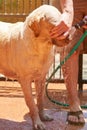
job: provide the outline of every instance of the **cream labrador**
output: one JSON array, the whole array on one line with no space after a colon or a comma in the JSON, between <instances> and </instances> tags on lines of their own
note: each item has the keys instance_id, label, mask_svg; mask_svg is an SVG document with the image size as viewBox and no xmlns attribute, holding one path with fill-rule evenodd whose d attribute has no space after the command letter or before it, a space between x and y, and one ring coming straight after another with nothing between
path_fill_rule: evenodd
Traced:
<instances>
[{"instance_id":1,"label":"cream labrador","mask_svg":"<svg viewBox=\"0 0 87 130\"><path fill-rule=\"evenodd\" d=\"M54 45L53 41L50 37L49 33L50 29L58 24L59 24L60 20L61 14L55 7L48 5L43 5L36 9L30 14L29 15L24 22L10 23L0 22L0 73L1 73L8 77L17 79L21 85L24 95L26 103L30 111L31 116L34 128L34 129L45 130L45 126L42 120L51 120L50 116L46 114L45 114L43 106L45 81L46 79L46 75L53 60L54 52ZM32 93L32 87L31 85L33 81L35 83L37 99L37 107L36 105L33 98Z\"/></svg>"}]
</instances>

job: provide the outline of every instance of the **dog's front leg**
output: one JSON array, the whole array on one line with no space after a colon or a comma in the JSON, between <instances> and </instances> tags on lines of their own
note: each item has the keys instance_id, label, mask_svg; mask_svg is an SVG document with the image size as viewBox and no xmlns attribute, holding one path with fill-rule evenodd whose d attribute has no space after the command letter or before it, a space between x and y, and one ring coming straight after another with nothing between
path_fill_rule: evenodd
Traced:
<instances>
[{"instance_id":1,"label":"dog's front leg","mask_svg":"<svg viewBox=\"0 0 87 130\"><path fill-rule=\"evenodd\" d=\"M38 112L38 109L36 105L35 104L32 94L31 82L27 80L22 79L20 82L20 84L21 84L25 99L27 105L30 111L30 114L32 119L33 125L35 130L45 130L45 126L40 119Z\"/></svg>"},{"instance_id":2,"label":"dog's front leg","mask_svg":"<svg viewBox=\"0 0 87 130\"><path fill-rule=\"evenodd\" d=\"M35 85L37 94L37 105L39 110L39 114L42 121L50 121L54 119L44 111L44 102L45 88L45 79L43 80L39 80L35 81Z\"/></svg>"}]
</instances>

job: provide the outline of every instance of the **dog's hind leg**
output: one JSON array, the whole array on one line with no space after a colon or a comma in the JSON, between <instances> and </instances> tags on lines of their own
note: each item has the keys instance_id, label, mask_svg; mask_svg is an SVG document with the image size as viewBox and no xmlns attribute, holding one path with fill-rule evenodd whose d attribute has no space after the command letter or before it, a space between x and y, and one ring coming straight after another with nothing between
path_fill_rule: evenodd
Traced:
<instances>
[{"instance_id":1,"label":"dog's hind leg","mask_svg":"<svg viewBox=\"0 0 87 130\"><path fill-rule=\"evenodd\" d=\"M33 125L35 130L39 130L37 129L41 130L45 130L45 126L43 122L41 121L39 116L38 109L34 101L32 94L31 82L28 80L24 80L23 78L20 82L21 84L25 99L27 105L30 111L30 114L32 119Z\"/></svg>"},{"instance_id":2,"label":"dog's hind leg","mask_svg":"<svg viewBox=\"0 0 87 130\"><path fill-rule=\"evenodd\" d=\"M44 103L45 89L45 80L40 80L42 79L35 81L36 90L37 94L37 104L39 112L39 115L42 121L50 121L54 119L44 111Z\"/></svg>"}]
</instances>

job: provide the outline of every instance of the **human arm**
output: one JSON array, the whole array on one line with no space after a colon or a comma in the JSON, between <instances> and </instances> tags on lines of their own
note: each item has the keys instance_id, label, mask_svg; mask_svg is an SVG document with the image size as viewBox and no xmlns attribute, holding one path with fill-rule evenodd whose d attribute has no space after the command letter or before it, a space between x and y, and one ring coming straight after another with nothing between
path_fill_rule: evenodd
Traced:
<instances>
[{"instance_id":1,"label":"human arm","mask_svg":"<svg viewBox=\"0 0 87 130\"><path fill-rule=\"evenodd\" d=\"M65 39L69 33L69 29L71 28L73 19L73 11L74 13L73 8L73 0L60 0L60 1L62 12L60 19L60 24L53 28L50 32L50 34L51 38L55 38L59 40Z\"/></svg>"}]
</instances>

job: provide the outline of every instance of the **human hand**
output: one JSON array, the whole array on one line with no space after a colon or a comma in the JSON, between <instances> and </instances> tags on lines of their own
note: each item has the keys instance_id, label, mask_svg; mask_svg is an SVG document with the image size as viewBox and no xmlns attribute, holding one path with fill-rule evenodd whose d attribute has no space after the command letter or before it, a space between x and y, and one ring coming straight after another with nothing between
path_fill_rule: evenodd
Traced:
<instances>
[{"instance_id":1,"label":"human hand","mask_svg":"<svg viewBox=\"0 0 87 130\"><path fill-rule=\"evenodd\" d=\"M61 20L60 24L53 28L50 32L51 39L52 38L54 38L58 40L62 40L66 38L69 34L69 27L62 21Z\"/></svg>"}]
</instances>

